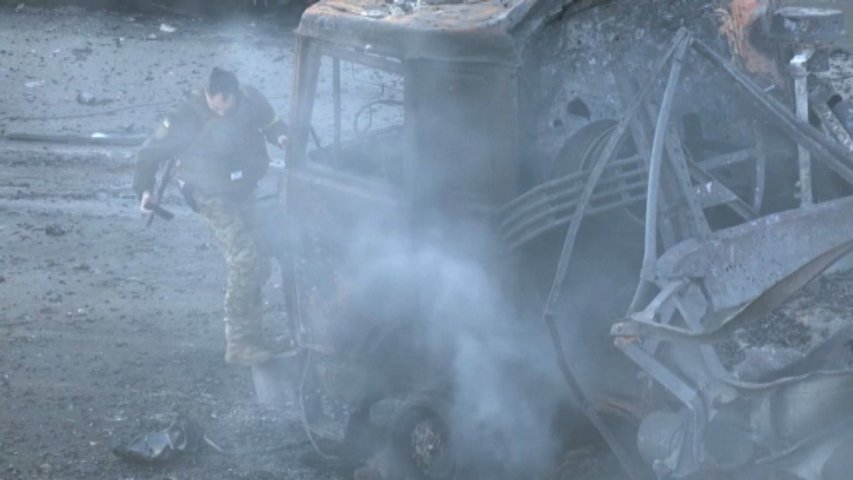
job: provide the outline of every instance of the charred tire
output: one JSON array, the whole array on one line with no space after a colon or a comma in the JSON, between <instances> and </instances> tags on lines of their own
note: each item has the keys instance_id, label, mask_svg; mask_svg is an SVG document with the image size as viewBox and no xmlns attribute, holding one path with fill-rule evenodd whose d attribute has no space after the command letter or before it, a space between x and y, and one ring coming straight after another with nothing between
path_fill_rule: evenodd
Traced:
<instances>
[{"instance_id":1,"label":"charred tire","mask_svg":"<svg viewBox=\"0 0 853 480\"><path fill-rule=\"evenodd\" d=\"M453 480L457 478L458 464L457 454L452 443L450 425L447 419L448 404L438 392L422 393L410 397L398 410L392 425L389 439L394 468L398 478L408 478L420 480Z\"/></svg>"}]
</instances>

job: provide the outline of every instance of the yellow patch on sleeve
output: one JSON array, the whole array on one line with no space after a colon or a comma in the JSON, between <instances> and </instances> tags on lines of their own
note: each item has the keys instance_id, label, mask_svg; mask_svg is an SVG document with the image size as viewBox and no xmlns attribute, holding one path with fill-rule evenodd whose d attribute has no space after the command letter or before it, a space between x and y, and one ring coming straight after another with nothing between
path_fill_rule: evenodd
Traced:
<instances>
[{"instance_id":1,"label":"yellow patch on sleeve","mask_svg":"<svg viewBox=\"0 0 853 480\"><path fill-rule=\"evenodd\" d=\"M263 130L267 130L279 122L281 120L277 117L274 117L272 121L264 127L263 126Z\"/></svg>"}]
</instances>

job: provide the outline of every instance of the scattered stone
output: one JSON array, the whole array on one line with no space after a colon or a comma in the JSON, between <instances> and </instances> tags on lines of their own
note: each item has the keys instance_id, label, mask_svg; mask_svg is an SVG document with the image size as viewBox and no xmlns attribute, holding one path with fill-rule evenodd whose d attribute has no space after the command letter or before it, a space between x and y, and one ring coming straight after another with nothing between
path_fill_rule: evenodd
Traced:
<instances>
[{"instance_id":1,"label":"scattered stone","mask_svg":"<svg viewBox=\"0 0 853 480\"><path fill-rule=\"evenodd\" d=\"M92 54L93 50L90 45L82 48L75 48L70 51L74 56L76 61L82 61L88 58L88 56Z\"/></svg>"},{"instance_id":2,"label":"scattered stone","mask_svg":"<svg viewBox=\"0 0 853 480\"><path fill-rule=\"evenodd\" d=\"M89 93L85 92L78 91L76 98L77 103L88 105L94 105L96 98Z\"/></svg>"},{"instance_id":3,"label":"scattered stone","mask_svg":"<svg viewBox=\"0 0 853 480\"><path fill-rule=\"evenodd\" d=\"M61 236L66 234L69 232L65 228L58 224L48 224L44 230L46 235L51 236Z\"/></svg>"},{"instance_id":4,"label":"scattered stone","mask_svg":"<svg viewBox=\"0 0 853 480\"><path fill-rule=\"evenodd\" d=\"M177 31L177 28L168 24L164 23L163 22L160 26L160 31L167 33L173 33Z\"/></svg>"},{"instance_id":5,"label":"scattered stone","mask_svg":"<svg viewBox=\"0 0 853 480\"><path fill-rule=\"evenodd\" d=\"M99 99L90 94L86 92L78 91L76 98L77 103L84 105L91 106L95 106L108 104L113 102L115 100L109 99Z\"/></svg>"},{"instance_id":6,"label":"scattered stone","mask_svg":"<svg viewBox=\"0 0 853 480\"><path fill-rule=\"evenodd\" d=\"M87 272L91 272L93 268L89 265L85 263L81 263L76 265L75 265L71 268L76 271Z\"/></svg>"},{"instance_id":7,"label":"scattered stone","mask_svg":"<svg viewBox=\"0 0 853 480\"><path fill-rule=\"evenodd\" d=\"M37 474L39 478L49 478L53 472L53 468L51 464L47 463L44 463L39 466L37 470Z\"/></svg>"}]
</instances>

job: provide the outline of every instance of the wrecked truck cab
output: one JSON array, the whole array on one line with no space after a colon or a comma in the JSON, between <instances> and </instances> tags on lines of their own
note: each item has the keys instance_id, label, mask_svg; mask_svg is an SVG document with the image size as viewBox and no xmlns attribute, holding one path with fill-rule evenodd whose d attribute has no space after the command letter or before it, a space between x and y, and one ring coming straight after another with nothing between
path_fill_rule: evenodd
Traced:
<instances>
[{"instance_id":1,"label":"wrecked truck cab","mask_svg":"<svg viewBox=\"0 0 853 480\"><path fill-rule=\"evenodd\" d=\"M519 193L520 144L518 75L523 44L518 33L532 9L543 6L533 1L496 2L420 5L416 11L403 11L413 5L376 4L369 2L319 2L305 11L297 31L297 54L286 184L287 211L297 235L294 252L311 267L296 273L296 282L307 283L303 290L317 290L310 303L301 300L301 315L313 328L316 342L328 346L338 341L323 335L339 336L344 317L352 316L351 277L364 268L345 264L361 244L381 239L365 239L366 235L384 236L383 241L423 243L436 234L451 243L453 235L475 231L479 242L496 242L495 219L500 209ZM482 264L501 265L492 249L480 248L475 241L465 246L456 244Z\"/></svg>"},{"instance_id":2,"label":"wrecked truck cab","mask_svg":"<svg viewBox=\"0 0 853 480\"><path fill-rule=\"evenodd\" d=\"M630 417L640 451L622 458L619 442L611 442L606 421L596 425L628 471L687 477L701 471L715 454L719 469L743 469L758 457L723 456L706 432L731 431L728 416L716 424L706 406L728 403L726 415L741 421L741 398L712 381L722 366L711 345L668 345L648 321L698 329L722 311L755 300L808 260L853 235L830 220L849 211L849 190L826 193L818 173L853 184L849 154L792 110L792 99L774 61L750 75L719 53L739 41L723 38L706 2L673 0L666 15L656 15L657 1L523 1L426 4L323 1L307 9L299 26L287 169L281 183L289 225L291 261L283 263L288 313L306 356L299 384L345 400L351 407L344 441L364 446L374 405L392 397L399 402L385 433L403 470L420 478L458 477L456 454L496 458L530 477L524 457L539 459L551 450L495 445L493 437L513 438L570 402L552 377L559 369L529 359L553 358L541 316L556 323L562 371L589 401L583 415L593 419L599 409ZM531 416L494 415L460 435L480 394L510 412L521 406ZM490 344L472 334L472 324L506 343ZM814 176L796 144L814 153ZM495 363L492 353L509 351L509 362ZM459 370L458 359L465 359L482 370ZM628 314L624 331L610 325ZM670 441L685 431L692 435L684 443ZM649 430L669 435L659 444ZM489 381L513 387L494 391Z\"/></svg>"},{"instance_id":3,"label":"wrecked truck cab","mask_svg":"<svg viewBox=\"0 0 853 480\"><path fill-rule=\"evenodd\" d=\"M357 113L349 119L340 107L347 94L345 87L347 72L340 73L342 63L398 77L397 92L386 92L385 107L396 101L401 114L395 135L398 144L390 159L370 160L384 165L374 167L395 172L384 179L408 192L416 192L418 185L437 184L449 190L467 191L492 208L501 205L515 195L518 158L517 72L520 62L517 40L509 33L518 16L535 2L526 1L508 5L500 2L423 6L415 13L393 12L402 7L366 2L319 2L304 13L297 32L298 39L296 83L291 115L293 130L289 161L300 166L310 166L312 142L310 125L318 120L313 97L318 94L318 73L321 68L331 68L333 84L329 93L338 109L331 114L333 135L325 143L338 159L340 170L359 167L346 163L347 149L342 149L341 141L348 127L344 122L358 122ZM380 148L388 141L374 142L367 137L364 141ZM378 135L380 129L374 127L370 133ZM385 77L386 86L394 81Z\"/></svg>"},{"instance_id":4,"label":"wrecked truck cab","mask_svg":"<svg viewBox=\"0 0 853 480\"><path fill-rule=\"evenodd\" d=\"M523 169L518 80L526 38L551 5L528 1L420 5L416 11L397 11L413 5L360 2L319 2L305 11L297 31L296 63L286 173L281 184L290 227L293 261L284 283L289 288L288 318L297 319L300 344L310 351L310 372L304 381L353 406L349 430L356 433L373 402L395 396L401 402L387 435L395 440L395 457L405 459L400 470L420 472L421 478L452 478L457 468L449 431L454 379L449 374L454 358L452 333L430 331L427 318L439 315L444 326L465 320L459 311L436 312L435 299L456 288L463 294L476 283L498 279L507 297L520 297L524 275L514 275L514 259L503 247L497 220L502 208L521 193ZM509 308L518 309L516 301L505 300Z\"/></svg>"},{"instance_id":5,"label":"wrecked truck cab","mask_svg":"<svg viewBox=\"0 0 853 480\"><path fill-rule=\"evenodd\" d=\"M439 245L492 270L505 269L494 248L483 246L495 243L494 220L497 211L518 193L518 139L517 74L520 63L517 43L508 31L534 2L445 5L459 12L448 16L444 5L423 5L416 14L396 15L388 4L320 2L305 10L297 32L297 54L287 171L284 180L285 201L292 235L293 269L288 283L296 287L288 300L289 318L299 318L300 343L311 351L311 378L324 392L347 402L353 410L344 444L359 434L365 413L378 400L395 396L401 402L386 436L410 440L395 442L395 457L411 459L397 469L417 472L430 478L452 478L456 470L455 456L448 446L449 363L453 358L445 339L427 341L424 301L448 280L435 264L446 260L441 252L430 253L423 245Z\"/></svg>"}]
</instances>

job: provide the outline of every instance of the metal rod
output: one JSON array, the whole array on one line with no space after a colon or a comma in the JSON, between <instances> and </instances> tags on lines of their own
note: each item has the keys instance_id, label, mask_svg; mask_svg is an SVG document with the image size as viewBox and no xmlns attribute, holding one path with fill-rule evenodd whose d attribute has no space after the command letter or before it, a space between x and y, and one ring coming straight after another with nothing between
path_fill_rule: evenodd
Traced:
<instances>
[{"instance_id":1,"label":"metal rod","mask_svg":"<svg viewBox=\"0 0 853 480\"><path fill-rule=\"evenodd\" d=\"M513 239L518 237L528 239L533 238L537 235L557 227L570 221L574 218L577 208L576 204L568 204L557 206L538 216L535 222L528 222L521 226L508 231L503 232L502 236L511 243L516 243ZM638 192L633 195L621 198L617 201L598 206L587 208L583 215L590 216L614 210L618 208L628 206L642 201L645 197L645 192ZM524 232L534 229L531 233L531 235ZM543 227L537 227L537 225L541 225L546 222Z\"/></svg>"},{"instance_id":2,"label":"metal rod","mask_svg":"<svg viewBox=\"0 0 853 480\"><path fill-rule=\"evenodd\" d=\"M710 235L711 230L702 208L696 196L688 170L687 163L687 158L682 147L681 138L678 136L677 129L670 123L668 130L665 146L670 164L687 205L694 229L699 238L705 239Z\"/></svg>"},{"instance_id":3,"label":"metal rod","mask_svg":"<svg viewBox=\"0 0 853 480\"><path fill-rule=\"evenodd\" d=\"M585 171L583 175L574 176L558 183L565 188L560 189L554 188L555 191L543 191L538 197L531 197L527 203L519 205L504 215L501 221L501 228L507 228L517 223L525 221L527 216L538 213L542 207L550 206L555 202L569 198L582 191L583 183L579 182L585 179L589 172ZM645 179L647 172L644 165L640 164L636 169L620 173L604 176L597 187L596 194L609 192L601 189L612 184L620 184L624 181L638 176L642 177L642 186L645 186Z\"/></svg>"},{"instance_id":4,"label":"metal rod","mask_svg":"<svg viewBox=\"0 0 853 480\"><path fill-rule=\"evenodd\" d=\"M745 220L750 220L756 217L756 213L741 199L727 188L723 183L716 179L713 175L709 173L701 166L688 159L687 164L690 175L701 183L715 182L718 187L726 189L733 197L732 201L726 203L731 209Z\"/></svg>"},{"instance_id":5,"label":"metal rod","mask_svg":"<svg viewBox=\"0 0 853 480\"><path fill-rule=\"evenodd\" d=\"M556 311L556 304L559 299L566 276L575 238L579 229L582 218L582 213L586 209L598 180L606 164L612 159L622 142L630 122L642 105L660 74L677 50L684 50L689 42L690 36L686 30L682 28L676 34L672 44L667 52L659 62L650 78L627 110L611 136L591 172L578 206L578 214L571 223L565 239L552 286L545 308L545 317L553 317Z\"/></svg>"},{"instance_id":6,"label":"metal rod","mask_svg":"<svg viewBox=\"0 0 853 480\"><path fill-rule=\"evenodd\" d=\"M396 74L403 75L403 66L401 62L388 57L372 54L365 53L337 46L323 42L323 52L328 55L345 61Z\"/></svg>"},{"instance_id":7,"label":"metal rod","mask_svg":"<svg viewBox=\"0 0 853 480\"><path fill-rule=\"evenodd\" d=\"M694 39L693 44L694 49L729 75L751 95L756 105L770 114L768 118L800 145L805 146L808 150L849 183L853 184L853 156L833 140L807 123L798 118L777 100L769 96L751 79L739 71L729 62L700 40Z\"/></svg>"},{"instance_id":8,"label":"metal rod","mask_svg":"<svg viewBox=\"0 0 853 480\"><path fill-rule=\"evenodd\" d=\"M300 37L298 41L296 54L297 60L294 72L294 90L300 93L291 98L290 129L289 140L286 152L288 167L297 167L305 162L306 156L308 135L316 139L313 129L310 124L313 109L320 63L319 54L315 45L312 40Z\"/></svg>"},{"instance_id":9,"label":"metal rod","mask_svg":"<svg viewBox=\"0 0 853 480\"><path fill-rule=\"evenodd\" d=\"M567 183L576 181L589 175L590 169L570 173L563 176L539 185L517 197L502 207L503 216L508 216L524 204L532 201L541 195L554 190L560 190L566 187ZM638 162L639 156L634 156L623 159L614 160L605 167L606 170L629 166L633 163Z\"/></svg>"},{"instance_id":10,"label":"metal rod","mask_svg":"<svg viewBox=\"0 0 853 480\"><path fill-rule=\"evenodd\" d=\"M667 170L662 163L660 195L663 195L656 200L666 207L666 214L658 217L660 221L658 225L658 233L664 249L673 245L684 238L689 232L689 225L685 230L685 224L677 218L677 212L679 205L678 192L673 188L677 183L677 179L671 169ZM652 140L654 139L654 129L660 110L655 110L650 102L646 102L644 109L647 119L645 126L651 128ZM666 149L665 153L669 153L669 139L667 135ZM651 161L651 147L649 147L649 161ZM642 223L645 225L645 211Z\"/></svg>"},{"instance_id":11,"label":"metal rod","mask_svg":"<svg viewBox=\"0 0 853 480\"><path fill-rule=\"evenodd\" d=\"M669 368L660 362L632 341L616 342L624 353L636 363L657 382L676 397L696 415L704 415L704 405L698 391L683 380Z\"/></svg>"},{"instance_id":12,"label":"metal rod","mask_svg":"<svg viewBox=\"0 0 853 480\"><path fill-rule=\"evenodd\" d=\"M807 63L814 53L812 49L802 49L797 52L790 62L790 69L794 79L795 99L795 108L797 117L804 122L808 122L809 118L808 75ZM813 201L811 157L809 151L802 145L798 144L798 153L800 196L801 205L811 205Z\"/></svg>"},{"instance_id":13,"label":"metal rod","mask_svg":"<svg viewBox=\"0 0 853 480\"><path fill-rule=\"evenodd\" d=\"M640 180L603 192L596 192L590 199L589 215L594 207L599 212L612 209L616 205L622 205L634 203L644 198L646 182L644 174ZM543 220L547 220L564 211L574 212L577 208L579 202L571 195L566 200L555 198L555 202L548 207L536 212L535 214L524 217L521 222L516 223L503 227L502 230L508 238L527 229ZM591 207L596 203L621 194L628 194L633 191L637 193L619 199L611 203L599 204Z\"/></svg>"},{"instance_id":14,"label":"metal rod","mask_svg":"<svg viewBox=\"0 0 853 480\"><path fill-rule=\"evenodd\" d=\"M744 162L754 157L755 153L755 148L753 147L722 154L696 163L708 170L722 167L732 165L732 164Z\"/></svg>"},{"instance_id":15,"label":"metal rod","mask_svg":"<svg viewBox=\"0 0 853 480\"><path fill-rule=\"evenodd\" d=\"M646 124L641 117L633 118L630 123L630 127L633 140L638 152L640 153L646 164L646 169L648 169L648 164L651 157L651 147L646 130ZM641 279L627 312L629 314L635 311L639 308L640 303L645 301L652 294L654 285ZM616 75L616 83L623 104L627 104L635 96L634 87L627 75ZM665 238L671 236L671 232L667 225L663 225L662 234ZM636 218L638 226L644 226L644 219L637 215Z\"/></svg>"},{"instance_id":16,"label":"metal rod","mask_svg":"<svg viewBox=\"0 0 853 480\"><path fill-rule=\"evenodd\" d=\"M636 114L662 71L677 49L690 38L686 29L680 29L666 53L656 66L650 78L627 111L609 139L599 158L595 163L578 206L577 212L571 222L562 247L551 289L544 308L543 317L549 331L557 357L559 368L570 391L587 417L596 428L613 451L629 478L636 480L641 478L641 472L646 470L625 448L591 403L578 382L566 357L555 321L556 308L562 292L575 242L583 217L597 182L605 166L612 160L623 140L631 120Z\"/></svg>"},{"instance_id":17,"label":"metal rod","mask_svg":"<svg viewBox=\"0 0 853 480\"><path fill-rule=\"evenodd\" d=\"M575 217L574 212L554 219L550 222L540 227L530 226L528 228L535 228L526 232L522 231L517 232L518 238L514 240L511 236L504 236L506 242L509 246L510 250L516 249L528 241L546 232L572 221ZM615 209L628 206L639 202L645 199L645 192L626 198L605 206L589 208L585 211L585 216L589 217L614 210Z\"/></svg>"},{"instance_id":18,"label":"metal rod","mask_svg":"<svg viewBox=\"0 0 853 480\"><path fill-rule=\"evenodd\" d=\"M690 42L689 38L680 44L675 54L657 120L651 153L645 219L644 252L640 277L644 280L649 281L653 279L657 255L657 213L665 135L667 134L672 104L682 69L684 57Z\"/></svg>"},{"instance_id":19,"label":"metal rod","mask_svg":"<svg viewBox=\"0 0 853 480\"><path fill-rule=\"evenodd\" d=\"M756 178L753 193L753 197L752 210L757 217L760 214L763 203L765 190L766 174L767 154L766 147L762 133L758 126L757 122L753 122L753 134L755 141L755 172Z\"/></svg>"},{"instance_id":20,"label":"metal rod","mask_svg":"<svg viewBox=\"0 0 853 480\"><path fill-rule=\"evenodd\" d=\"M815 102L810 105L822 122L826 130L842 145L853 155L853 139L850 134L836 116L829 108L827 104L822 102Z\"/></svg>"}]
</instances>

